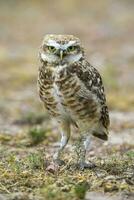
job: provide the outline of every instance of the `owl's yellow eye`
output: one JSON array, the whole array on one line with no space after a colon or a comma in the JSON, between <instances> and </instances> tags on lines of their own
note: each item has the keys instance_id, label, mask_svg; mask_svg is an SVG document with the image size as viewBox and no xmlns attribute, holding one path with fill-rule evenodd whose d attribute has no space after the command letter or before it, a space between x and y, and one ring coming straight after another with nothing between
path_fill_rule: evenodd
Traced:
<instances>
[{"instance_id":1,"label":"owl's yellow eye","mask_svg":"<svg viewBox=\"0 0 134 200\"><path fill-rule=\"evenodd\" d=\"M57 49L53 46L48 46L48 48L49 52L54 53L55 53Z\"/></svg>"},{"instance_id":2,"label":"owl's yellow eye","mask_svg":"<svg viewBox=\"0 0 134 200\"><path fill-rule=\"evenodd\" d=\"M76 46L69 46L67 49L67 50L69 53L75 51L76 50Z\"/></svg>"}]
</instances>

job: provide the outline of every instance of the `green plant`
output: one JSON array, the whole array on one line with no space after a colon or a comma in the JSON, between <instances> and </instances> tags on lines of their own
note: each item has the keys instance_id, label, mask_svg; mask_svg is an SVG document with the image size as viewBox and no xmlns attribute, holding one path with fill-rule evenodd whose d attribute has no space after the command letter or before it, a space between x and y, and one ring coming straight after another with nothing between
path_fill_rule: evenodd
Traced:
<instances>
[{"instance_id":1,"label":"green plant","mask_svg":"<svg viewBox=\"0 0 134 200\"><path fill-rule=\"evenodd\" d=\"M81 182L76 185L75 186L75 193L78 199L84 199L87 189L88 191L89 185L86 181L82 181L84 182Z\"/></svg>"},{"instance_id":2,"label":"green plant","mask_svg":"<svg viewBox=\"0 0 134 200\"><path fill-rule=\"evenodd\" d=\"M31 128L28 133L29 137L30 135L32 145L36 145L43 141L46 137L46 134L45 130L39 127L33 127L35 128Z\"/></svg>"},{"instance_id":3,"label":"green plant","mask_svg":"<svg viewBox=\"0 0 134 200\"><path fill-rule=\"evenodd\" d=\"M40 153L32 153L27 157L27 161L29 168L34 169L43 169L44 167L44 162L43 155Z\"/></svg>"}]
</instances>

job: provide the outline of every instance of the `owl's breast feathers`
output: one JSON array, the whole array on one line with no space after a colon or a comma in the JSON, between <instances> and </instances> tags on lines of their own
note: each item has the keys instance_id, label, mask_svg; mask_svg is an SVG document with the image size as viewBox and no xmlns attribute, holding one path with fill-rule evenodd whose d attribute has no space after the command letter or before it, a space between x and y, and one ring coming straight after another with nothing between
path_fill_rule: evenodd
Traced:
<instances>
[{"instance_id":1,"label":"owl's breast feathers","mask_svg":"<svg viewBox=\"0 0 134 200\"><path fill-rule=\"evenodd\" d=\"M57 71L51 70L45 66L40 67L38 80L39 86L39 94L41 99L44 103L46 108L47 108L51 115L57 117L63 114L63 111L72 115L73 120L80 120L87 123L93 122L93 124L99 124L102 129L97 128L93 133L93 135L102 139L106 140L108 132L107 130L109 125L109 119L108 108L107 108L105 95L101 77L97 70L93 67L87 62L87 61L83 60L72 64L69 66L57 69Z\"/></svg>"}]
</instances>

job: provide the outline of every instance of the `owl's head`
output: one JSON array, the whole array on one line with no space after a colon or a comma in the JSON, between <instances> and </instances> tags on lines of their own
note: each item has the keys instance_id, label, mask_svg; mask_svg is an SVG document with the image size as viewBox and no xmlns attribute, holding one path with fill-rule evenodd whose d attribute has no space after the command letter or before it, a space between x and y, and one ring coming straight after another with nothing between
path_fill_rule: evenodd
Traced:
<instances>
[{"instance_id":1,"label":"owl's head","mask_svg":"<svg viewBox=\"0 0 134 200\"><path fill-rule=\"evenodd\" d=\"M81 43L79 39L80 38L75 37L72 35L47 35L45 36L40 49L39 55L42 62L47 62L51 64L62 64L60 65L67 64L71 64L80 60L84 55L84 51L82 47L81 48Z\"/></svg>"}]
</instances>

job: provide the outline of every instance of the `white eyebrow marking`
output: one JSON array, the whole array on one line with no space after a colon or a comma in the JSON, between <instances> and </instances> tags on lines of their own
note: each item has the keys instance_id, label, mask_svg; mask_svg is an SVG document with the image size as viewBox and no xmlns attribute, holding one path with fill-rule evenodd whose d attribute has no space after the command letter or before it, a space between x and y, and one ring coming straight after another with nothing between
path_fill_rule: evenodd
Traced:
<instances>
[{"instance_id":1,"label":"white eyebrow marking","mask_svg":"<svg viewBox=\"0 0 134 200\"><path fill-rule=\"evenodd\" d=\"M68 45L72 45L76 43L76 41L69 41Z\"/></svg>"},{"instance_id":2,"label":"white eyebrow marking","mask_svg":"<svg viewBox=\"0 0 134 200\"><path fill-rule=\"evenodd\" d=\"M69 46L73 45L77 42L75 41L70 41L66 44L62 45L58 44L55 40L49 39L47 43L48 47L50 44L50 46L54 46L55 48L60 49L66 50Z\"/></svg>"},{"instance_id":3,"label":"white eyebrow marking","mask_svg":"<svg viewBox=\"0 0 134 200\"><path fill-rule=\"evenodd\" d=\"M47 43L47 45L53 46L58 49L60 48L60 46L56 41L49 39Z\"/></svg>"},{"instance_id":4,"label":"white eyebrow marking","mask_svg":"<svg viewBox=\"0 0 134 200\"><path fill-rule=\"evenodd\" d=\"M76 41L69 41L67 44L61 45L61 48L64 50L68 48L70 46L76 43Z\"/></svg>"}]
</instances>

